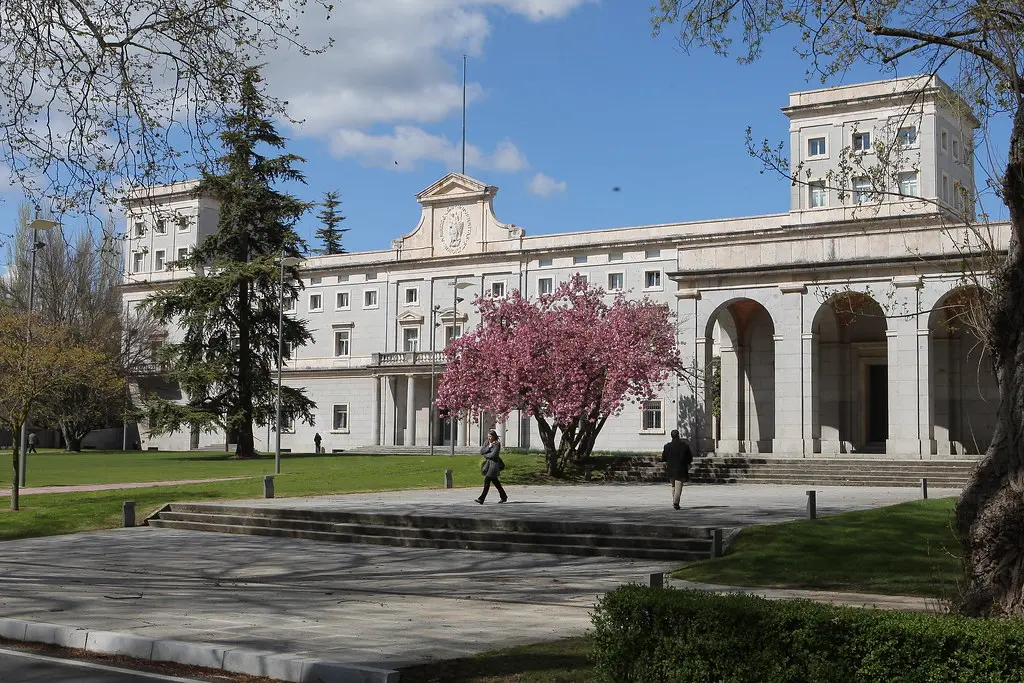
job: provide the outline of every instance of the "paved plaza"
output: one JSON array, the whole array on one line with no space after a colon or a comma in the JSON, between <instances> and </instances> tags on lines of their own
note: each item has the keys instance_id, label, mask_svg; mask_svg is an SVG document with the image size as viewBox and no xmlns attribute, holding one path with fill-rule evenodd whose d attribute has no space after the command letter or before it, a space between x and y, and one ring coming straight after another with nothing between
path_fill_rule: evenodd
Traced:
<instances>
[{"instance_id":1,"label":"paved plaza","mask_svg":"<svg viewBox=\"0 0 1024 683\"><path fill-rule=\"evenodd\" d=\"M625 582L647 582L650 573L675 569L671 564L643 560L332 544L301 540L166 530L145 527L5 542L0 557L0 617L319 658L359 665L390 668L585 633L590 625L590 611L599 595ZM674 519L684 526L732 527L802 518L807 486L732 485L686 487L683 511L671 510L669 485L568 485L509 488L510 503L498 506L496 498L481 507L472 502L476 489L428 490L249 502L263 504L400 513L529 517L665 523ZM819 515L873 507L919 498L919 490L816 486ZM952 490L934 490L933 497L956 494Z\"/></svg>"}]
</instances>

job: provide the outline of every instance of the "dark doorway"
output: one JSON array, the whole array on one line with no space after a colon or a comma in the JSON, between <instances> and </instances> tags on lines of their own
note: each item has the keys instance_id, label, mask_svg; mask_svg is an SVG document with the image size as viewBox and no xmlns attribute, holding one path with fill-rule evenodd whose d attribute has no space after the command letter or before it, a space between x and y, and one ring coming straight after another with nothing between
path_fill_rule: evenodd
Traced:
<instances>
[{"instance_id":1,"label":"dark doorway","mask_svg":"<svg viewBox=\"0 0 1024 683\"><path fill-rule=\"evenodd\" d=\"M881 445L883 448L888 435L888 367L884 364L868 365L867 400L867 413L868 417L867 432L867 442L872 445Z\"/></svg>"}]
</instances>

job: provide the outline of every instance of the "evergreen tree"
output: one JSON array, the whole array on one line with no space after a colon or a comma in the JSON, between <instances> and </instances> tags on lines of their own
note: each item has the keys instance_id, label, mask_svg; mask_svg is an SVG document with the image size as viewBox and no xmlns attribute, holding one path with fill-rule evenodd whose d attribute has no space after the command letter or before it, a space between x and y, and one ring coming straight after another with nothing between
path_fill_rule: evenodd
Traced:
<instances>
[{"instance_id":1,"label":"evergreen tree","mask_svg":"<svg viewBox=\"0 0 1024 683\"><path fill-rule=\"evenodd\" d=\"M349 228L339 228L340 223L346 219L337 209L341 204L338 191L330 191L325 193L321 206L325 208L317 215L324 226L316 231L316 237L322 240L324 247L318 252L324 255L347 253L341 242L342 233L347 232Z\"/></svg>"},{"instance_id":2,"label":"evergreen tree","mask_svg":"<svg viewBox=\"0 0 1024 683\"><path fill-rule=\"evenodd\" d=\"M170 367L169 378L178 384L186 399L184 404L148 396L150 433L166 433L193 426L210 431L222 426L236 445L236 457L254 457L254 425L263 426L276 422L275 370L278 350L278 324L281 298L278 257L300 256L305 246L293 227L311 205L274 189L275 183L305 180L293 165L304 160L294 155L265 156L261 148L284 149L284 142L268 117L268 107L258 87L261 80L255 68L243 72L238 107L225 117L225 130L219 135L224 149L215 173L205 170L197 193L220 200L218 231L204 240L187 259L174 263L174 267L196 269L197 274L149 297L147 303L160 323L176 322L184 334L181 340L161 348L162 360ZM312 424L314 404L301 389L282 387L282 412ZM283 325L283 342L290 347L302 346L312 338L303 321L285 315ZM285 297L294 297L301 288L297 268L286 268Z\"/></svg>"}]
</instances>

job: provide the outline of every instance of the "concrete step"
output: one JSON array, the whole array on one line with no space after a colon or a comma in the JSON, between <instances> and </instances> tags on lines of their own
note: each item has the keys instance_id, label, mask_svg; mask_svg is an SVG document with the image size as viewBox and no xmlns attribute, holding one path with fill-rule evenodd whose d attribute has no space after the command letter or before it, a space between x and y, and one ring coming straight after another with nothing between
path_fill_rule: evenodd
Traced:
<instances>
[{"instance_id":1,"label":"concrete step","mask_svg":"<svg viewBox=\"0 0 1024 683\"><path fill-rule=\"evenodd\" d=\"M495 542L515 543L527 546L585 546L627 549L638 548L701 553L707 551L708 539L648 536L555 534L499 531L472 531L457 529L427 528L357 524L342 524L305 520L274 519L265 517L177 512L164 512L160 517L161 522L186 522L225 527L249 526L278 531L309 531L347 536L392 537L411 539L465 542L471 544Z\"/></svg>"},{"instance_id":2,"label":"concrete step","mask_svg":"<svg viewBox=\"0 0 1024 683\"><path fill-rule=\"evenodd\" d=\"M477 540L422 538L413 538L400 536L355 534L295 529L286 529L248 525L225 525L199 522L152 519L149 523L158 528L164 528L227 533L297 538L327 542L381 545L407 547L518 552L590 556L607 556L659 560L689 560L706 559L710 553L710 541L705 541L706 549L700 550L666 549L635 547L610 547L590 545L566 545L551 543L521 543L510 540Z\"/></svg>"}]
</instances>

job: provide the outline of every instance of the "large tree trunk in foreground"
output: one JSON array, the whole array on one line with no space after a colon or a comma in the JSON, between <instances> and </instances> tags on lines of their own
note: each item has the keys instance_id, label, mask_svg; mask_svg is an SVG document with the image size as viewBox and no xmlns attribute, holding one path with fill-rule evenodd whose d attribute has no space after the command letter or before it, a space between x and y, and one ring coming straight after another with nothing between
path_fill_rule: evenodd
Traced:
<instances>
[{"instance_id":1,"label":"large tree trunk in foreground","mask_svg":"<svg viewBox=\"0 0 1024 683\"><path fill-rule=\"evenodd\" d=\"M965 580L958 607L960 612L972 616L1024 616L1024 263L1021 251L1021 230L1024 225L1024 108L1019 108L1014 119L1007 172L1003 184L1012 230L1008 254L1004 265L994 277L991 307L991 328L988 332L988 347L993 357L1000 396L995 430L992 442L969 483L958 500L956 511L956 532L963 547Z\"/></svg>"}]
</instances>

